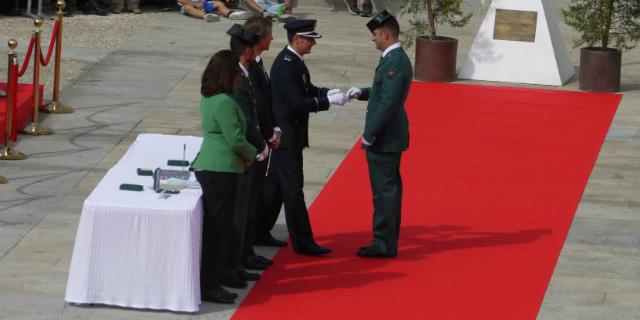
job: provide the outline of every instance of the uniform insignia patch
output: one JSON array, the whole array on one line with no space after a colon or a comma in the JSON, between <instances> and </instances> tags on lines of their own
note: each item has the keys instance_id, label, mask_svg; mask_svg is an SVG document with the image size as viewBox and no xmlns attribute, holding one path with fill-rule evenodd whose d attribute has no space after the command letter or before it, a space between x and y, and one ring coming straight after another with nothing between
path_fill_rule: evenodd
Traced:
<instances>
[{"instance_id":1,"label":"uniform insignia patch","mask_svg":"<svg viewBox=\"0 0 640 320\"><path fill-rule=\"evenodd\" d=\"M291 62L292 61L292 57L289 55L285 55L284 60L288 62Z\"/></svg>"},{"instance_id":2,"label":"uniform insignia patch","mask_svg":"<svg viewBox=\"0 0 640 320\"><path fill-rule=\"evenodd\" d=\"M393 71L389 71L388 74L389 77L394 78L397 74L397 72L396 72L392 70Z\"/></svg>"}]
</instances>

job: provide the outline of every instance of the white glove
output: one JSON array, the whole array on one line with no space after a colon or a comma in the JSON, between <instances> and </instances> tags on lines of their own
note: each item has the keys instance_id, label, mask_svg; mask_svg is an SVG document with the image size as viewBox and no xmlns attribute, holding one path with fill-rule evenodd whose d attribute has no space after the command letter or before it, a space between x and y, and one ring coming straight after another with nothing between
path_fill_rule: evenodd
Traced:
<instances>
[{"instance_id":1,"label":"white glove","mask_svg":"<svg viewBox=\"0 0 640 320\"><path fill-rule=\"evenodd\" d=\"M353 87L347 91L347 95L350 101L352 99L357 99L361 96L362 92L361 88Z\"/></svg>"},{"instance_id":2,"label":"white glove","mask_svg":"<svg viewBox=\"0 0 640 320\"><path fill-rule=\"evenodd\" d=\"M348 102L348 99L346 95L342 93L337 93L330 96L328 96L328 101L329 99L330 104L334 105L338 105L343 106Z\"/></svg>"},{"instance_id":3,"label":"white glove","mask_svg":"<svg viewBox=\"0 0 640 320\"><path fill-rule=\"evenodd\" d=\"M327 97L331 96L338 93L341 93L341 89L329 89L327 93Z\"/></svg>"},{"instance_id":4,"label":"white glove","mask_svg":"<svg viewBox=\"0 0 640 320\"><path fill-rule=\"evenodd\" d=\"M361 140L363 145L367 146L371 146L372 144L371 142L367 141L364 137L363 135L361 138Z\"/></svg>"},{"instance_id":5,"label":"white glove","mask_svg":"<svg viewBox=\"0 0 640 320\"><path fill-rule=\"evenodd\" d=\"M256 160L259 162L261 162L267 158L268 156L269 149L268 144L267 144L262 152L256 155Z\"/></svg>"}]
</instances>

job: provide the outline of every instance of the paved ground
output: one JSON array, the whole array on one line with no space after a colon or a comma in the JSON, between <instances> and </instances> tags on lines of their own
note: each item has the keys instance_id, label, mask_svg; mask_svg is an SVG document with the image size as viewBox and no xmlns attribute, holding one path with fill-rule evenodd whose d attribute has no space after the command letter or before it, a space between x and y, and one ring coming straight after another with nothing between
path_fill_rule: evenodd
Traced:
<instances>
[{"instance_id":1,"label":"paved ground","mask_svg":"<svg viewBox=\"0 0 640 320\"><path fill-rule=\"evenodd\" d=\"M140 132L198 135L199 77L209 56L227 45L229 39L223 34L232 22L206 23L170 12L160 13L118 47L92 51L71 43L68 54L83 58L87 67L74 72L62 95L63 101L77 109L75 114L46 116L43 122L56 130L56 135L41 137L22 137L16 148L29 155L29 159L17 162L0 162L0 175L10 178L10 183L0 186L0 319L171 319L182 318L227 319L234 309L204 302L200 314L194 315L104 307L79 307L65 304L63 299L69 263L82 202ZM623 55L623 100L584 195L540 311L538 319L640 319L640 202L636 199L640 191L640 49ZM379 55L370 42L364 19L347 15L340 0L299 0L298 16L319 19L318 29L324 36L306 59L316 85L347 89L353 85L369 85ZM355 103L312 116L311 124L311 148L305 152L305 194L310 204L359 135L363 124L364 104ZM453 30L442 26L441 33L459 38L459 67L482 19L479 13L466 28ZM265 58L268 63L285 44L285 36L280 24L274 27L275 40ZM474 10L480 11L480 1L470 1L465 4ZM575 79L561 89L578 90ZM570 29L563 28L568 44L573 35ZM573 64L578 63L578 50L571 50ZM11 35L1 28L0 41ZM284 229L281 221L277 230L284 238ZM555 5L567 4L564 0Z\"/></svg>"}]
</instances>

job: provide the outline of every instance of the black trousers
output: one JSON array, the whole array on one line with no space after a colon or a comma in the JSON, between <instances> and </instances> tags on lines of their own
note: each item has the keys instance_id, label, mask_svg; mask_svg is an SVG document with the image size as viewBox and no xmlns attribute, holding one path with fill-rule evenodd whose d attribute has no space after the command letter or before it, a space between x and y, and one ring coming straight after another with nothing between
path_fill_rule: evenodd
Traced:
<instances>
[{"instance_id":1,"label":"black trousers","mask_svg":"<svg viewBox=\"0 0 640 320\"><path fill-rule=\"evenodd\" d=\"M265 176L267 169L268 159L261 162L256 162L250 167L253 177L250 192L250 204L248 212L243 247L243 256L246 257L252 256L256 254L253 247L256 237L256 231L259 220L260 207L262 198L262 193L264 186Z\"/></svg>"},{"instance_id":2,"label":"black trousers","mask_svg":"<svg viewBox=\"0 0 640 320\"><path fill-rule=\"evenodd\" d=\"M233 217L234 238L228 244L231 252L232 262L228 270L221 270L221 275L225 277L238 277L237 271L241 268L240 264L243 257L255 255L253 248L255 237L256 212L264 180L264 173L266 169L266 162L258 162L256 161L240 175L236 190L235 207Z\"/></svg>"},{"instance_id":3,"label":"black trousers","mask_svg":"<svg viewBox=\"0 0 640 320\"><path fill-rule=\"evenodd\" d=\"M274 151L272 151L272 156L271 164L265 169L264 178L263 186L260 199L259 198L255 229L255 237L258 239L263 239L268 238L277 220L283 204L283 201L277 168L277 165L274 164L273 155Z\"/></svg>"},{"instance_id":4,"label":"black trousers","mask_svg":"<svg viewBox=\"0 0 640 320\"><path fill-rule=\"evenodd\" d=\"M366 155L369 171L370 182L373 196L373 204L374 208L373 221L373 239L371 246L375 248L383 254L396 255L401 221L401 210L403 186L400 172L401 152L393 153L386 153L367 151Z\"/></svg>"},{"instance_id":5,"label":"black trousers","mask_svg":"<svg viewBox=\"0 0 640 320\"><path fill-rule=\"evenodd\" d=\"M237 186L239 174L207 171L196 171L195 175L202 188L203 210L204 208L202 235L202 245L200 279L201 292L220 287L218 275L220 270L229 269L231 264L231 253L227 244L234 238L233 218Z\"/></svg>"},{"instance_id":6,"label":"black trousers","mask_svg":"<svg viewBox=\"0 0 640 320\"><path fill-rule=\"evenodd\" d=\"M279 183L285 209L285 215L287 227L290 236L293 250L297 250L302 249L315 243L314 240L303 192L304 181L303 166L303 154L302 149L277 149L272 152L271 166L275 166L276 175Z\"/></svg>"}]
</instances>

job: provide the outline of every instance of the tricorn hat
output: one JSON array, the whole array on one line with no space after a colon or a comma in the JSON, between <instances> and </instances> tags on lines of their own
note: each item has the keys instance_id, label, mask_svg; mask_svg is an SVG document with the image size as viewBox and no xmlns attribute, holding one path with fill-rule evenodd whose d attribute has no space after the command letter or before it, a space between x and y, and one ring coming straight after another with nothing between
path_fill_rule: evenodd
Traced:
<instances>
[{"instance_id":1,"label":"tricorn hat","mask_svg":"<svg viewBox=\"0 0 640 320\"><path fill-rule=\"evenodd\" d=\"M383 25L387 20L394 18L390 13L385 10L383 10L371 19L366 25L368 29L372 32L376 29Z\"/></svg>"},{"instance_id":2,"label":"tricorn hat","mask_svg":"<svg viewBox=\"0 0 640 320\"><path fill-rule=\"evenodd\" d=\"M316 20L308 19L304 19L302 20L296 20L287 22L284 26L288 33L293 33L303 37L312 38L321 38L321 35L315 31Z\"/></svg>"},{"instance_id":3,"label":"tricorn hat","mask_svg":"<svg viewBox=\"0 0 640 320\"><path fill-rule=\"evenodd\" d=\"M230 36L241 40L249 44L254 45L260 42L260 37L254 33L245 28L239 24L235 24L231 26L231 27L227 32Z\"/></svg>"}]
</instances>

